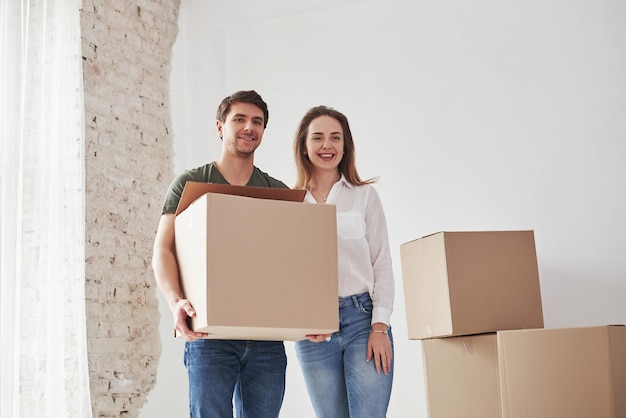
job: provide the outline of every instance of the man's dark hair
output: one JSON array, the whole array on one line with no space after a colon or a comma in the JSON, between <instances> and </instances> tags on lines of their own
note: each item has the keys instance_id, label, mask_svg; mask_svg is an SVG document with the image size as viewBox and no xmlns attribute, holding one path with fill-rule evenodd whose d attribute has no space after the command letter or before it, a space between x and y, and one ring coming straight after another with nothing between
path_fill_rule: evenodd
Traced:
<instances>
[{"instance_id":1,"label":"man's dark hair","mask_svg":"<svg viewBox=\"0 0 626 418\"><path fill-rule=\"evenodd\" d=\"M247 91L239 91L223 99L217 110L217 114L216 119L224 123L232 105L235 103L242 102L249 103L254 105L261 109L264 115L264 130L266 127L268 122L269 114L267 105L259 94L253 90Z\"/></svg>"}]
</instances>

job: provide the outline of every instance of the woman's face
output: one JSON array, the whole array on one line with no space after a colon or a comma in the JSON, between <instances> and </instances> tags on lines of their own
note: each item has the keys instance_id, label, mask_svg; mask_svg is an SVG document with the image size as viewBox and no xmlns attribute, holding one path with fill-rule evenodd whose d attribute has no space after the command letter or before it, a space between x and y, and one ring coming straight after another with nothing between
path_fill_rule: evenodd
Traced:
<instances>
[{"instance_id":1,"label":"woman's face","mask_svg":"<svg viewBox=\"0 0 626 418\"><path fill-rule=\"evenodd\" d=\"M329 116L325 115L312 120L308 128L306 142L306 151L311 162L316 170L332 170L336 171L339 164L343 157L344 149L344 141L343 130L339 121Z\"/></svg>"}]
</instances>

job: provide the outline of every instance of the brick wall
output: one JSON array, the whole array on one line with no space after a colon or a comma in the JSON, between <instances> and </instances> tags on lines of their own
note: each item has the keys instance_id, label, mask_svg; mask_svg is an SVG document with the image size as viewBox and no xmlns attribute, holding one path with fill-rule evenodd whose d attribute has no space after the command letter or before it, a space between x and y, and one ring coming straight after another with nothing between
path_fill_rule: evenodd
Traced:
<instances>
[{"instance_id":1,"label":"brick wall","mask_svg":"<svg viewBox=\"0 0 626 418\"><path fill-rule=\"evenodd\" d=\"M81 15L86 128L86 283L87 333L91 397L94 417L136 417L155 383L157 365L161 349L158 323L160 319L155 283L150 266L151 251L164 193L173 175L173 141L169 111L169 80L172 49L178 30L177 22L180 0L90 0L83 1Z\"/></svg>"}]
</instances>

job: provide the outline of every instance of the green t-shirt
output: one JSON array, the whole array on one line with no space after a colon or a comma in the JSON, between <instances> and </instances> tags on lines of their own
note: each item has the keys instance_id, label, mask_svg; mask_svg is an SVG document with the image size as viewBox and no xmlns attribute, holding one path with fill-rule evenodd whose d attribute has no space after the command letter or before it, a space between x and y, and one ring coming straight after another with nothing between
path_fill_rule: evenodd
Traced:
<instances>
[{"instance_id":1,"label":"green t-shirt","mask_svg":"<svg viewBox=\"0 0 626 418\"><path fill-rule=\"evenodd\" d=\"M162 213L175 213L179 203L185 184L188 181L223 184L229 184L220 172L214 162L183 172L172 181L166 195ZM252 174L246 186L257 187L282 188L286 189L290 188L282 182L270 176L266 173L260 170L255 166Z\"/></svg>"}]
</instances>

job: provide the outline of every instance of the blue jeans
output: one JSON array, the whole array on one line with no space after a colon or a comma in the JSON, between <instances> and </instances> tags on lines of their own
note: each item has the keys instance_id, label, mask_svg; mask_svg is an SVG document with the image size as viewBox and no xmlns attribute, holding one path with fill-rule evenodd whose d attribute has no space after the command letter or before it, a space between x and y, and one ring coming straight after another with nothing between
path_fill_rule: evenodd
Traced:
<instances>
[{"instance_id":1,"label":"blue jeans","mask_svg":"<svg viewBox=\"0 0 626 418\"><path fill-rule=\"evenodd\" d=\"M386 417L392 387L394 359L387 375L376 372L374 360L366 363L367 346L371 325L372 302L368 293L339 298L339 331L332 334L331 341L316 343L305 340L296 342L295 349L317 418L365 417L370 418ZM391 327L388 334L393 348Z\"/></svg>"},{"instance_id":2,"label":"blue jeans","mask_svg":"<svg viewBox=\"0 0 626 418\"><path fill-rule=\"evenodd\" d=\"M233 418L233 398L238 418L277 418L283 401L285 386L285 376L287 361L283 341L250 341L203 339L185 343L184 362L188 372L190 417L195 418L217 417L222 418Z\"/></svg>"}]
</instances>

